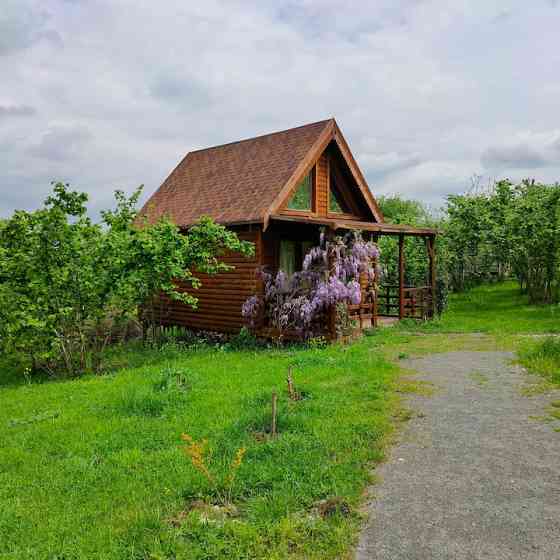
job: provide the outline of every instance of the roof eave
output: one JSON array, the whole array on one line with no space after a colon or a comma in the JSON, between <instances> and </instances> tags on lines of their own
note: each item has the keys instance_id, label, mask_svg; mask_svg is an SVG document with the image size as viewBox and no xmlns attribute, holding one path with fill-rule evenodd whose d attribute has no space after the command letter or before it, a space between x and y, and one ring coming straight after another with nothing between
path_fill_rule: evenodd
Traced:
<instances>
[{"instance_id":1,"label":"roof eave","mask_svg":"<svg viewBox=\"0 0 560 560\"><path fill-rule=\"evenodd\" d=\"M423 236L434 236L438 234L438 230L431 228L416 227L403 224L392 224L352 220L340 220L328 218L317 218L300 216L290 216L278 214L269 216L271 220L304 223L327 227L333 230L345 229L350 230L359 230L368 231L382 235L400 235Z\"/></svg>"}]
</instances>

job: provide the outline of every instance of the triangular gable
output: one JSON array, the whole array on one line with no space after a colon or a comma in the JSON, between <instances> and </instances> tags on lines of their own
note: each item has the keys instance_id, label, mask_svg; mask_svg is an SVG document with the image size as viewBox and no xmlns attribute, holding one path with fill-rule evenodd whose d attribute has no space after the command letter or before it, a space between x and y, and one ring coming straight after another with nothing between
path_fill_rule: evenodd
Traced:
<instances>
[{"instance_id":1,"label":"triangular gable","mask_svg":"<svg viewBox=\"0 0 560 560\"><path fill-rule=\"evenodd\" d=\"M330 126L323 133L294 174L286 184L273 204L265 221L265 226L271 214L288 213L319 217L334 215L342 219L359 219L381 223L383 216L339 128L333 118ZM290 202L299 196L303 183L310 174L313 174L314 193L313 206L309 210L292 208ZM333 212L331 201L331 192L337 200L343 212Z\"/></svg>"}]
</instances>

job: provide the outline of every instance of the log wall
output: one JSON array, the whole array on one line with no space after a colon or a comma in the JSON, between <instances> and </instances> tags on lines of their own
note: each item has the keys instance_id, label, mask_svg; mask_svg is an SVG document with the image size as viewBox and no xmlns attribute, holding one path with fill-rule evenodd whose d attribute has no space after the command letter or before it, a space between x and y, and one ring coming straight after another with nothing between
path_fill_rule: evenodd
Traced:
<instances>
[{"instance_id":1,"label":"log wall","mask_svg":"<svg viewBox=\"0 0 560 560\"><path fill-rule=\"evenodd\" d=\"M180 302L164 298L160 316L161 323L165 325L180 325L188 328L208 330L223 332L235 332L245 325L240 311L247 298L256 293L257 287L257 278L256 273L262 259L261 236L260 229L251 231L241 230L236 232L241 239L255 243L255 255L249 258L233 253L224 255L220 260L236 268L232 271L211 275L199 273L195 275L203 282L199 289L194 289L187 284L179 284L180 291L185 291L198 298L198 307L194 309Z\"/></svg>"},{"instance_id":2,"label":"log wall","mask_svg":"<svg viewBox=\"0 0 560 560\"><path fill-rule=\"evenodd\" d=\"M316 167L316 183L315 187L316 205L316 213L320 216L326 216L328 212L329 170L329 161L327 153L323 153L317 162Z\"/></svg>"}]
</instances>

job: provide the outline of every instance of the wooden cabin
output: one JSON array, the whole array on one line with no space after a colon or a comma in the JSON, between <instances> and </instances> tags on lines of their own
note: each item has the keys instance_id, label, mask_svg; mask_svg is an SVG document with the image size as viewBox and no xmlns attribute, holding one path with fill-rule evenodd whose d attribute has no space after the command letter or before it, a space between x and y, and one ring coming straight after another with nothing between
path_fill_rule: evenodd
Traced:
<instances>
[{"instance_id":1,"label":"wooden cabin","mask_svg":"<svg viewBox=\"0 0 560 560\"><path fill-rule=\"evenodd\" d=\"M380 235L398 236L399 242L399 285L379 286L374 294L365 294L360 305L348 307L361 326L376 325L380 317L409 317L425 318L433 314L435 298L434 230L387 224L335 120L330 119L291 129L188 153L140 211L151 222L165 215L185 230L205 214L236 232L240 238L255 243L255 256L249 259L232 253L222 260L236 267L231 271L212 276L199 274L203 286L197 290L182 285L199 299L196 311L177 301L167 301L161 319L163 324L183 325L190 328L230 332L238 331L244 324L241 312L243 302L261 288L257 271L264 267L273 271L282 269L289 274L300 269L306 249L318 243L320 231L325 229L334 234L350 230L361 230L376 239ZM425 237L430 267L429 278L425 286L406 286L404 282L404 248L405 236Z\"/></svg>"}]
</instances>

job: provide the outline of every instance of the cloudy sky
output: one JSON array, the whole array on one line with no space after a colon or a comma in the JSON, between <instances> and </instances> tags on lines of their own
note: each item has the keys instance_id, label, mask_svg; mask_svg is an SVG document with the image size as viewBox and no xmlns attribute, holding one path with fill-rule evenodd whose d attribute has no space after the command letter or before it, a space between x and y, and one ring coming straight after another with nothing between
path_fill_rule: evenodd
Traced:
<instances>
[{"instance_id":1,"label":"cloudy sky","mask_svg":"<svg viewBox=\"0 0 560 560\"><path fill-rule=\"evenodd\" d=\"M332 0L206 1L176 0L0 0L0 217L16 208L35 209L46 196L52 179L64 180L89 193L94 210L110 205L115 187L130 191L142 182L150 195L187 151L335 116L375 193L398 193L438 205L447 193L467 190L473 173L487 179L533 177L545 181L560 181L560 1L420 0L336 1Z\"/></svg>"}]
</instances>

